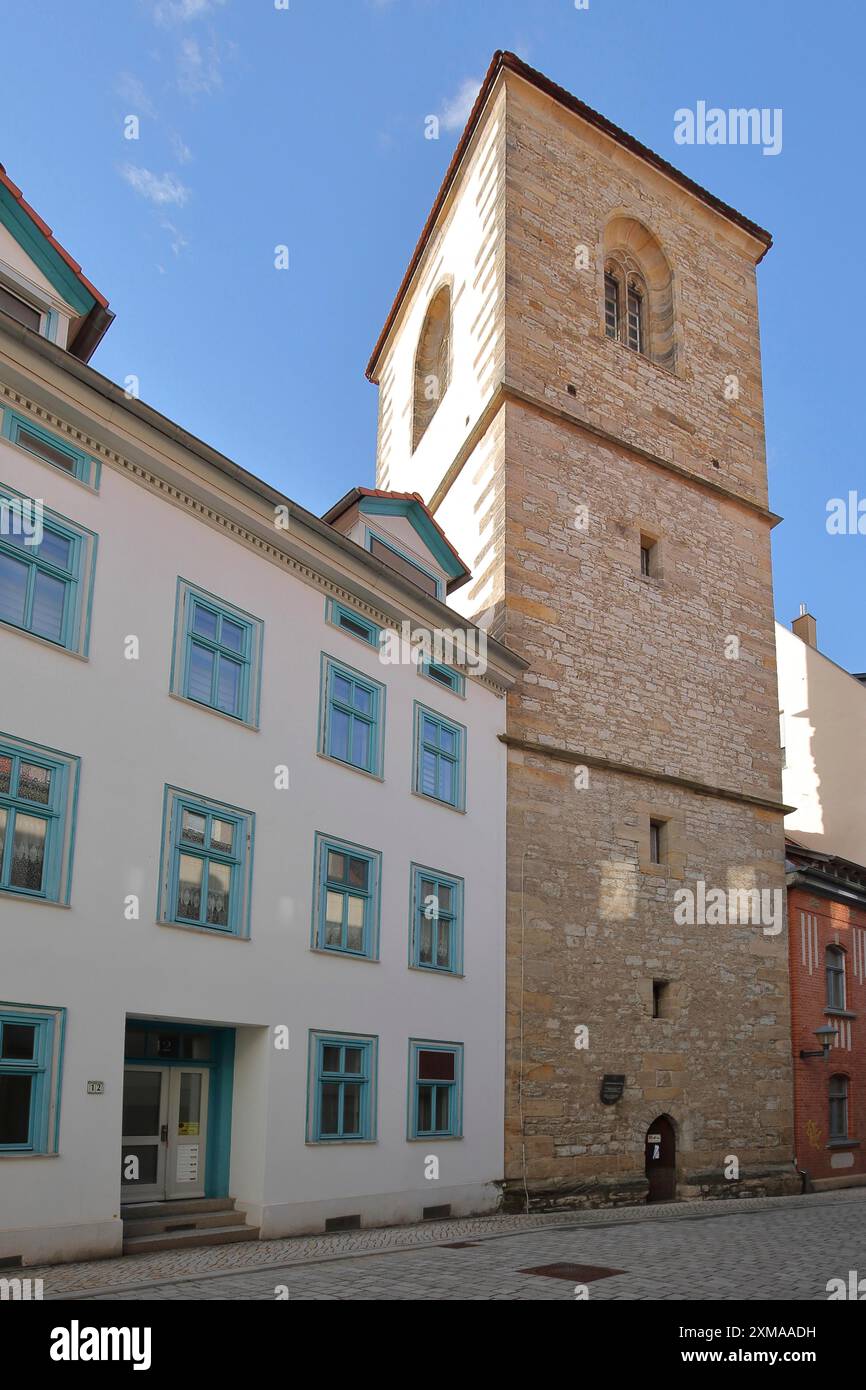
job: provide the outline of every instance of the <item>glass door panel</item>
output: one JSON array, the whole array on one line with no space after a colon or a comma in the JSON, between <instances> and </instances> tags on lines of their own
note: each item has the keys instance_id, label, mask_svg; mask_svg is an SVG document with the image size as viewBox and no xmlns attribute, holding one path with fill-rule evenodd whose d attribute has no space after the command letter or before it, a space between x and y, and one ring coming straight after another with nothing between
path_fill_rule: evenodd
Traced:
<instances>
[{"instance_id":1,"label":"glass door panel","mask_svg":"<svg viewBox=\"0 0 866 1390\"><path fill-rule=\"evenodd\" d=\"M169 1068L129 1067L125 1068L122 1116L121 1192L124 1202L158 1200L163 1199L165 1182L165 1137L169 1099Z\"/></svg>"},{"instance_id":2,"label":"glass door panel","mask_svg":"<svg viewBox=\"0 0 866 1390\"><path fill-rule=\"evenodd\" d=\"M171 1069L166 1165L165 1194L167 1198L175 1198L204 1196L209 1074L205 1068L176 1067Z\"/></svg>"}]
</instances>

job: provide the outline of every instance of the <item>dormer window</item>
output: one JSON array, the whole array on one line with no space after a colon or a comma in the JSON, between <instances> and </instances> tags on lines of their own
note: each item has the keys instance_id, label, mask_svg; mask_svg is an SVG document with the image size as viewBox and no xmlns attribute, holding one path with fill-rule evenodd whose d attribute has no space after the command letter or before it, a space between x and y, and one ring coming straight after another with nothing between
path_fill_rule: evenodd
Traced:
<instances>
[{"instance_id":1,"label":"dormer window","mask_svg":"<svg viewBox=\"0 0 866 1390\"><path fill-rule=\"evenodd\" d=\"M441 597L442 583L436 576L423 569L411 559L373 534L368 532L368 548L371 554L415 585L424 592L436 598Z\"/></svg>"},{"instance_id":2,"label":"dormer window","mask_svg":"<svg viewBox=\"0 0 866 1390\"><path fill-rule=\"evenodd\" d=\"M40 311L28 302L12 292L4 286L0 284L0 309L21 324L36 332L40 331L42 319L42 315Z\"/></svg>"}]
</instances>

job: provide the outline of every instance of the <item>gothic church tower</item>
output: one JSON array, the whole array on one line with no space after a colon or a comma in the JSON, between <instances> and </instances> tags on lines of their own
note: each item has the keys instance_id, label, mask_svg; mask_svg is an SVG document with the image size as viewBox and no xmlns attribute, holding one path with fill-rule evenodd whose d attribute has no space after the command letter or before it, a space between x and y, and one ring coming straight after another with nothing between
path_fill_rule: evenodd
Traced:
<instances>
[{"instance_id":1,"label":"gothic church tower","mask_svg":"<svg viewBox=\"0 0 866 1390\"><path fill-rule=\"evenodd\" d=\"M511 54L496 54L370 362L367 375L380 386L377 486L421 493L474 574L453 601L530 663L509 704L505 1187L515 1201L595 1202L790 1191L793 1180L787 949L783 910L784 852L770 548L757 304L756 267L772 241L765 232Z\"/></svg>"}]
</instances>

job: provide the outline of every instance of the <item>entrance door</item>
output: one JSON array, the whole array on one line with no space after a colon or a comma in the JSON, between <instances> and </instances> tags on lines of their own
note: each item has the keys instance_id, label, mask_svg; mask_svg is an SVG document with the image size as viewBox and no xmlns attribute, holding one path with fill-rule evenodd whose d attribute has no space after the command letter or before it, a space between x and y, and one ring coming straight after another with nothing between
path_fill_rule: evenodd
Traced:
<instances>
[{"instance_id":1,"label":"entrance door","mask_svg":"<svg viewBox=\"0 0 866 1390\"><path fill-rule=\"evenodd\" d=\"M646 1201L651 1202L675 1200L676 1195L676 1146L674 1126L668 1116L662 1115L652 1122L647 1132L645 1151L645 1170L649 1185Z\"/></svg>"},{"instance_id":2,"label":"entrance door","mask_svg":"<svg viewBox=\"0 0 866 1390\"><path fill-rule=\"evenodd\" d=\"M207 1068L157 1067L134 1065L125 1069L123 1107L122 1171L121 1176L123 1200L139 1202L204 1196L205 1190L205 1168L209 1074Z\"/></svg>"},{"instance_id":3,"label":"entrance door","mask_svg":"<svg viewBox=\"0 0 866 1390\"><path fill-rule=\"evenodd\" d=\"M127 1201L161 1200L165 1193L165 1171L166 1145L163 1138L167 1131L168 1092L168 1067L142 1067L125 1068L123 1099L121 1181L123 1198Z\"/></svg>"},{"instance_id":4,"label":"entrance door","mask_svg":"<svg viewBox=\"0 0 866 1390\"><path fill-rule=\"evenodd\" d=\"M169 1113L165 1182L166 1199L205 1196L205 1157L209 1074L206 1068L170 1068Z\"/></svg>"}]
</instances>

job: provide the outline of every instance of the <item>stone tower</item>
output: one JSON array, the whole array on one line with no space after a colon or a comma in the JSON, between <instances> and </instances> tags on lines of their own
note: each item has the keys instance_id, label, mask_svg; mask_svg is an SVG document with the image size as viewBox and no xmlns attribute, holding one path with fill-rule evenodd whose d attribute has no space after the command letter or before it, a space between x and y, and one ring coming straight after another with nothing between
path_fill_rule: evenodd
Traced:
<instances>
[{"instance_id":1,"label":"stone tower","mask_svg":"<svg viewBox=\"0 0 866 1390\"><path fill-rule=\"evenodd\" d=\"M531 663L509 707L505 1194L513 1201L596 1202L789 1191L794 1183L778 710L767 495L755 270L771 236L514 56L497 52L372 357L367 374L380 387L377 486L421 493L474 573L453 601ZM603 1078L623 1078L620 1099L616 1082L602 1101Z\"/></svg>"}]
</instances>

